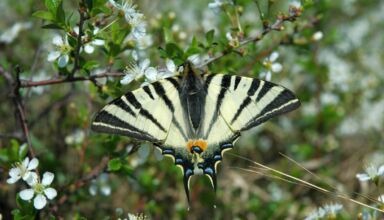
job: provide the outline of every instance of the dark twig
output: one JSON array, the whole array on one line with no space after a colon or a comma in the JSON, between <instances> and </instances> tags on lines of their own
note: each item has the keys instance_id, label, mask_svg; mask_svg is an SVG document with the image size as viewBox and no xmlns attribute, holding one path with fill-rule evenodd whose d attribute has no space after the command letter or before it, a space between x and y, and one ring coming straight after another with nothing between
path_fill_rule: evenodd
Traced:
<instances>
[{"instance_id":1,"label":"dark twig","mask_svg":"<svg viewBox=\"0 0 384 220\"><path fill-rule=\"evenodd\" d=\"M80 19L79 22L78 26L79 30L77 36L77 44L74 53L74 65L72 70L69 76L69 78L73 78L73 77L76 72L80 67L80 53L83 42L82 41L82 36L84 35L83 30L84 23L86 19L87 19L85 15L86 11L85 11L86 9L80 5L79 10Z\"/></svg>"},{"instance_id":2,"label":"dark twig","mask_svg":"<svg viewBox=\"0 0 384 220\"><path fill-rule=\"evenodd\" d=\"M109 156L104 156L101 160L99 164L92 169L88 174L84 176L80 179L75 182L70 184L65 187L67 192L66 193L64 192L60 198L59 198L57 203L53 206L51 210L55 213L59 213L58 212L59 207L65 203L69 199L69 195L73 193L77 190L85 185L89 182L94 179L98 176L103 172L105 172L109 160Z\"/></svg>"},{"instance_id":3,"label":"dark twig","mask_svg":"<svg viewBox=\"0 0 384 220\"><path fill-rule=\"evenodd\" d=\"M73 82L78 81L93 81L98 78L113 77L120 77L125 75L126 74L117 72L113 73L109 73L105 73L88 76L82 76L69 78L67 77L52 79L37 81L35 81L21 80L21 85L19 86L23 88L28 87L33 87L50 85L57 84Z\"/></svg>"},{"instance_id":4,"label":"dark twig","mask_svg":"<svg viewBox=\"0 0 384 220\"><path fill-rule=\"evenodd\" d=\"M281 31L285 28L282 26L284 22L289 21L291 22L296 20L301 14L301 12L302 12L300 8L291 7L289 13L289 15L279 15L276 21L271 25L266 25L263 30L259 35L245 39L244 40L239 42L237 48L239 48L250 43L255 43L259 41L267 34L272 31ZM213 57L209 59L204 63L200 66L203 67L219 59L224 56L237 51L233 49L235 48L230 47Z\"/></svg>"},{"instance_id":5,"label":"dark twig","mask_svg":"<svg viewBox=\"0 0 384 220\"><path fill-rule=\"evenodd\" d=\"M12 87L10 96L12 99L15 106L16 112L20 121L24 136L24 141L26 141L28 145L30 154L33 158L35 156L30 138L30 134L27 121L26 116L24 105L23 105L21 96L19 91L21 87L20 74L20 69L16 67L16 79L14 79L10 73L6 71L0 65L0 74L4 76L10 87Z\"/></svg>"}]
</instances>

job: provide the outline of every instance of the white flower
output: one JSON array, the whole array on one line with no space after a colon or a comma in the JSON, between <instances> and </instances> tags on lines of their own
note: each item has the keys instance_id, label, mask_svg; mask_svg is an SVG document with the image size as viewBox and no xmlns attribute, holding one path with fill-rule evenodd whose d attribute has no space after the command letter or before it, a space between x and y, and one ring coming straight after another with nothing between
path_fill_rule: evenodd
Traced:
<instances>
[{"instance_id":1,"label":"white flower","mask_svg":"<svg viewBox=\"0 0 384 220\"><path fill-rule=\"evenodd\" d=\"M263 64L267 70L268 71L262 72L260 73L260 77L266 77L264 78L268 81L271 80L272 72L277 73L282 71L282 66L280 63L276 62L275 62L279 56L278 52L272 52L271 55L264 60Z\"/></svg>"},{"instance_id":2,"label":"white flower","mask_svg":"<svg viewBox=\"0 0 384 220\"><path fill-rule=\"evenodd\" d=\"M234 47L238 46L239 42L238 38L236 37L238 36L233 37L231 33L232 32L227 32L226 35L226 37L229 42L228 44L233 47Z\"/></svg>"},{"instance_id":3,"label":"white flower","mask_svg":"<svg viewBox=\"0 0 384 220\"><path fill-rule=\"evenodd\" d=\"M78 144L82 143L85 137L85 132L83 130L77 129L79 130L76 130L67 136L65 138L65 143L69 145Z\"/></svg>"},{"instance_id":4,"label":"white flower","mask_svg":"<svg viewBox=\"0 0 384 220\"><path fill-rule=\"evenodd\" d=\"M136 63L131 63L126 69L126 74L120 82L122 85L128 84L134 80L134 79L138 79L142 77L145 73L147 71L153 71L153 69L148 67L150 63L149 59L145 59L137 65Z\"/></svg>"},{"instance_id":5,"label":"white flower","mask_svg":"<svg viewBox=\"0 0 384 220\"><path fill-rule=\"evenodd\" d=\"M21 178L28 183L32 182L35 179L37 179L37 174L31 170L35 170L38 165L38 159L34 158L30 161L28 157L26 157L21 164L20 162L16 163L14 168L10 169L9 174L10 178L6 180L8 184L12 184L16 182Z\"/></svg>"},{"instance_id":6,"label":"white flower","mask_svg":"<svg viewBox=\"0 0 384 220\"><path fill-rule=\"evenodd\" d=\"M47 199L51 200L57 196L57 191L53 188L48 186L52 183L52 182L54 178L54 174L49 172L44 172L43 177L41 183L39 179L35 179L35 180L29 183L28 184L32 187L29 189L25 189L20 192L19 195L21 199L28 201L32 199L35 195L34 201L33 199L34 207L39 210L43 208L47 203Z\"/></svg>"},{"instance_id":7,"label":"white flower","mask_svg":"<svg viewBox=\"0 0 384 220\"><path fill-rule=\"evenodd\" d=\"M153 44L153 40L151 36L152 35L147 34L137 39L136 40L136 47L141 50L145 49L149 47Z\"/></svg>"},{"instance_id":8,"label":"white flower","mask_svg":"<svg viewBox=\"0 0 384 220\"><path fill-rule=\"evenodd\" d=\"M82 36L82 41L88 41L83 44L84 51L89 54L93 53L95 49L95 46L101 46L105 44L105 42L104 40L95 38L95 37L98 33L100 30L99 28L95 27L93 31L93 40L89 41L88 42L89 36L85 35ZM79 27L77 26L75 28L74 26L74 31L78 36L79 32Z\"/></svg>"},{"instance_id":9,"label":"white flower","mask_svg":"<svg viewBox=\"0 0 384 220\"><path fill-rule=\"evenodd\" d=\"M89 192L92 196L96 196L99 192L103 195L105 196L109 196L111 192L111 188L109 184L108 183L108 175L107 173L103 173L96 179L94 181L93 179L89 188Z\"/></svg>"},{"instance_id":10,"label":"white flower","mask_svg":"<svg viewBox=\"0 0 384 220\"><path fill-rule=\"evenodd\" d=\"M384 194L383 194L379 196L378 199L379 202L384 203Z\"/></svg>"},{"instance_id":11,"label":"white flower","mask_svg":"<svg viewBox=\"0 0 384 220\"><path fill-rule=\"evenodd\" d=\"M365 172L367 173L360 173L356 174L356 177L361 181L366 181L371 180L375 181L379 178L384 175L384 165L382 165L379 167L377 167L371 164L367 168L366 166Z\"/></svg>"},{"instance_id":12,"label":"white flower","mask_svg":"<svg viewBox=\"0 0 384 220\"><path fill-rule=\"evenodd\" d=\"M122 5L117 3L113 0L109 0L110 4L119 10L123 12L126 21L130 24L131 28L131 32L132 36L136 39L138 39L142 37L146 34L146 24L144 20L144 16L143 14L138 12L136 9L137 5L133 4L131 0L125 0Z\"/></svg>"},{"instance_id":13,"label":"white flower","mask_svg":"<svg viewBox=\"0 0 384 220\"><path fill-rule=\"evenodd\" d=\"M205 62L210 59L208 55L192 54L194 55L190 55L187 59L189 61L195 66L200 66Z\"/></svg>"},{"instance_id":14,"label":"white flower","mask_svg":"<svg viewBox=\"0 0 384 220\"><path fill-rule=\"evenodd\" d=\"M84 46L84 51L89 54L93 53L95 49L95 46L101 46L105 44L105 42L104 40L95 38L95 37L98 33L100 30L99 28L95 27L93 31L93 40L88 42L84 43L83 48ZM77 25L74 29L74 32L77 34L79 34L79 28ZM87 39L90 37L86 35L85 35L83 36L82 37L82 41Z\"/></svg>"},{"instance_id":15,"label":"white flower","mask_svg":"<svg viewBox=\"0 0 384 220\"><path fill-rule=\"evenodd\" d=\"M55 45L56 49L57 50L51 51L48 55L47 60L50 62L57 60L58 66L62 68L66 66L68 64L69 60L69 55L68 55L72 49L68 42L67 37L65 34L64 38L58 35L55 35L53 38L52 43Z\"/></svg>"},{"instance_id":16,"label":"white flower","mask_svg":"<svg viewBox=\"0 0 384 220\"><path fill-rule=\"evenodd\" d=\"M24 30L29 29L32 27L32 23L30 22L18 22L8 29L4 30L2 34L0 36L0 42L7 44L9 44L13 42L18 36L21 31Z\"/></svg>"},{"instance_id":17,"label":"white flower","mask_svg":"<svg viewBox=\"0 0 384 220\"><path fill-rule=\"evenodd\" d=\"M324 210L326 211L328 216L336 216L338 212L339 212L343 209L343 205L338 203L329 203L331 204L327 204L323 206Z\"/></svg>"},{"instance_id":18,"label":"white flower","mask_svg":"<svg viewBox=\"0 0 384 220\"><path fill-rule=\"evenodd\" d=\"M292 7L299 8L301 7L301 2L297 0L292 0L294 1L291 1L289 5Z\"/></svg>"},{"instance_id":19,"label":"white flower","mask_svg":"<svg viewBox=\"0 0 384 220\"><path fill-rule=\"evenodd\" d=\"M315 32L312 36L312 40L314 41L318 41L322 39L323 37L323 33L320 31Z\"/></svg>"},{"instance_id":20,"label":"white flower","mask_svg":"<svg viewBox=\"0 0 384 220\"><path fill-rule=\"evenodd\" d=\"M181 67L177 68L175 64L172 60L168 59L166 61L166 69L158 71L154 68L153 67L149 67L147 71L145 73L146 81L142 86L146 85L149 83L150 83L163 79L177 75L181 72L183 71L183 67Z\"/></svg>"},{"instance_id":21,"label":"white flower","mask_svg":"<svg viewBox=\"0 0 384 220\"><path fill-rule=\"evenodd\" d=\"M332 217L332 219L336 218L337 213L341 211L343 207L344 206L338 203L330 203L332 204L327 204L322 207L320 207L309 214L305 219L306 220L317 220L325 217L329 217L327 219L331 217Z\"/></svg>"},{"instance_id":22,"label":"white flower","mask_svg":"<svg viewBox=\"0 0 384 220\"><path fill-rule=\"evenodd\" d=\"M215 1L208 4L208 8L212 9L215 13L218 13L223 5L226 4L221 0L213 0Z\"/></svg>"}]
</instances>

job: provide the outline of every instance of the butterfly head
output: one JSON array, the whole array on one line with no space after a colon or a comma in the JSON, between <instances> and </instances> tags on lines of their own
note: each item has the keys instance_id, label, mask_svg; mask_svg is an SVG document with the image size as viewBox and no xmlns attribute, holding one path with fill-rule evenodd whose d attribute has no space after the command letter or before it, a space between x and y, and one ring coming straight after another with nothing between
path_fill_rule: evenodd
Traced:
<instances>
[{"instance_id":1,"label":"butterfly head","mask_svg":"<svg viewBox=\"0 0 384 220\"><path fill-rule=\"evenodd\" d=\"M206 150L208 145L206 141L202 139L197 139L199 140L190 140L187 142L187 146L188 152L192 153L193 154L195 153L200 154Z\"/></svg>"}]
</instances>

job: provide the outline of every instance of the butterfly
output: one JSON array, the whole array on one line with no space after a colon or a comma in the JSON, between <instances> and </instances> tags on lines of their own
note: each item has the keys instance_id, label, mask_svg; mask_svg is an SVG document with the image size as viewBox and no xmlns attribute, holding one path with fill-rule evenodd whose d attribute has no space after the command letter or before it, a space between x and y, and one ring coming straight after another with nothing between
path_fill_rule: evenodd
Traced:
<instances>
[{"instance_id":1,"label":"butterfly","mask_svg":"<svg viewBox=\"0 0 384 220\"><path fill-rule=\"evenodd\" d=\"M189 202L190 179L193 174L206 174L216 192L217 180L216 176L218 164L222 161L224 152L233 148L234 142L239 138L241 133L254 127L275 116L294 110L300 106L300 102L291 91L279 85L258 79L233 75L215 74L209 74L197 69L190 63L185 63L182 75L163 79L135 90L131 91L107 104L95 117L91 125L94 131L127 136L141 140L151 142L160 149L163 155L171 157L176 165L182 169L184 188Z\"/></svg>"}]
</instances>

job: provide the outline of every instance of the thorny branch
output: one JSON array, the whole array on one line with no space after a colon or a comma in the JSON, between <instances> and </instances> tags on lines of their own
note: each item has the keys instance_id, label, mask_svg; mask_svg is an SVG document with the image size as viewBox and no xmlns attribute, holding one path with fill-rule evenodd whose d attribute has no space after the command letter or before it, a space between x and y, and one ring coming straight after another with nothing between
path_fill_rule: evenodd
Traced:
<instances>
[{"instance_id":1,"label":"thorny branch","mask_svg":"<svg viewBox=\"0 0 384 220\"><path fill-rule=\"evenodd\" d=\"M269 25L265 25L263 31L258 35L243 40L239 42L237 48L239 48L250 43L255 43L261 40L266 35L270 32L273 31L281 31L284 29L283 24L284 22L288 21L292 22L296 20L301 14L302 13L302 9L301 8L291 7L289 10L289 15L279 15L277 19L273 24ZM229 47L220 53L204 62L200 67L203 67L219 59L224 56L236 51L233 47Z\"/></svg>"},{"instance_id":2,"label":"thorny branch","mask_svg":"<svg viewBox=\"0 0 384 220\"><path fill-rule=\"evenodd\" d=\"M18 116L23 132L25 141L27 142L29 149L29 151L32 157L35 155L33 150L30 138L30 134L27 122L25 110L20 93L19 91L21 87L21 83L19 73L20 75L20 71L17 67L16 70L16 78L13 77L11 73L7 72L4 68L0 66L0 74L3 75L7 82L11 88L10 91L11 91L10 96L11 97L15 107L17 116Z\"/></svg>"},{"instance_id":3,"label":"thorny branch","mask_svg":"<svg viewBox=\"0 0 384 220\"><path fill-rule=\"evenodd\" d=\"M50 85L57 84L73 82L80 81L90 81L94 82L95 80L99 78L114 77L120 77L125 75L124 73L114 72L106 72L100 74L88 76L71 77L67 77L52 79L37 81L20 80L20 87L24 88L27 87L33 87Z\"/></svg>"},{"instance_id":4,"label":"thorny branch","mask_svg":"<svg viewBox=\"0 0 384 220\"><path fill-rule=\"evenodd\" d=\"M80 67L80 53L82 45L82 36L84 35L83 31L83 27L84 23L87 18L86 13L86 11L82 5L80 5L79 10L80 19L79 22L78 26L77 43L74 53L75 53L74 60L74 65L72 70L68 78L73 78L73 77L76 72Z\"/></svg>"},{"instance_id":5,"label":"thorny branch","mask_svg":"<svg viewBox=\"0 0 384 220\"><path fill-rule=\"evenodd\" d=\"M58 212L59 207L63 204L69 199L69 195L85 185L92 180L98 176L103 172L105 172L109 160L109 156L104 156L101 160L99 164L92 169L88 174L84 176L80 179L75 182L68 185L64 187L69 192L65 193L62 193L62 195L58 200L58 202L51 208L52 212L57 214Z\"/></svg>"}]
</instances>

